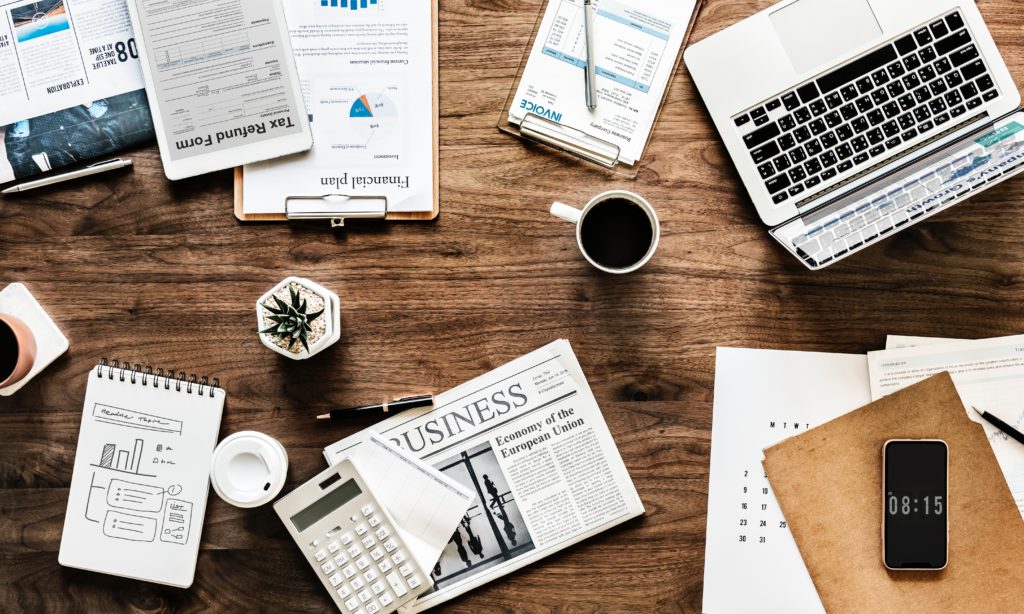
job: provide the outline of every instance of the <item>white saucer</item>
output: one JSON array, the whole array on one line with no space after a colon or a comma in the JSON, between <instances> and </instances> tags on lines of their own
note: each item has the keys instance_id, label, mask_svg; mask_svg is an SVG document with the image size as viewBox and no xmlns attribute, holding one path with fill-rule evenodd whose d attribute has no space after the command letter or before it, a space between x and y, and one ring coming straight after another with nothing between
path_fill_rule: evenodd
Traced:
<instances>
[{"instance_id":1,"label":"white saucer","mask_svg":"<svg viewBox=\"0 0 1024 614\"><path fill-rule=\"evenodd\" d=\"M0 313L12 315L24 321L34 335L37 346L37 357L33 367L25 378L10 386L0 389L0 396L11 396L32 380L40 372L51 364L69 348L68 341L47 313L22 283L12 283L0 292Z\"/></svg>"}]
</instances>

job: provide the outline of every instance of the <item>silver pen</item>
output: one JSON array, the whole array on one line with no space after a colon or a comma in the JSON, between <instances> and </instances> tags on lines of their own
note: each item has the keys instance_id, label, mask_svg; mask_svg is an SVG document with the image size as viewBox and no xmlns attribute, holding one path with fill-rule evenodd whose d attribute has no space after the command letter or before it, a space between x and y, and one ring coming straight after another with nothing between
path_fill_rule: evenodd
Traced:
<instances>
[{"instance_id":1,"label":"silver pen","mask_svg":"<svg viewBox=\"0 0 1024 614\"><path fill-rule=\"evenodd\" d=\"M24 183L7 188L2 191L3 194L17 193L64 182L105 172L132 166L132 161L119 158L93 164L80 169Z\"/></svg>"},{"instance_id":2,"label":"silver pen","mask_svg":"<svg viewBox=\"0 0 1024 614\"><path fill-rule=\"evenodd\" d=\"M597 108L597 100L596 67L594 47L593 16L592 0L584 0L584 25L586 56L585 83L585 90L586 104L588 109L593 110Z\"/></svg>"}]
</instances>

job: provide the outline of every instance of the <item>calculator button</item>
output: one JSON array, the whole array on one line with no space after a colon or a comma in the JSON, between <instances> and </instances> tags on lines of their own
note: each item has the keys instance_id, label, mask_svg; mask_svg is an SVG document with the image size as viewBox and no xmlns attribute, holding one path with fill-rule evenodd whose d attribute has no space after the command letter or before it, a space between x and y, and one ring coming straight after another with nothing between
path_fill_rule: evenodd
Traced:
<instances>
[{"instance_id":1,"label":"calculator button","mask_svg":"<svg viewBox=\"0 0 1024 614\"><path fill-rule=\"evenodd\" d=\"M377 574L372 568L363 574L363 578L368 582L373 582L378 578Z\"/></svg>"},{"instance_id":2,"label":"calculator button","mask_svg":"<svg viewBox=\"0 0 1024 614\"><path fill-rule=\"evenodd\" d=\"M369 603L366 607L367 614L376 614L380 611L380 607L375 603Z\"/></svg>"},{"instance_id":3,"label":"calculator button","mask_svg":"<svg viewBox=\"0 0 1024 614\"><path fill-rule=\"evenodd\" d=\"M347 599L352 593L351 589L346 585L345 585L337 589L337 593L341 599Z\"/></svg>"},{"instance_id":4,"label":"calculator button","mask_svg":"<svg viewBox=\"0 0 1024 614\"><path fill-rule=\"evenodd\" d=\"M335 553L339 551L341 547L337 541L331 541L328 545L328 549L331 554Z\"/></svg>"},{"instance_id":5,"label":"calculator button","mask_svg":"<svg viewBox=\"0 0 1024 614\"><path fill-rule=\"evenodd\" d=\"M374 528L381 524L381 520L376 516L371 516L373 517L369 518L368 522L371 528Z\"/></svg>"},{"instance_id":6,"label":"calculator button","mask_svg":"<svg viewBox=\"0 0 1024 614\"><path fill-rule=\"evenodd\" d=\"M396 564L400 564L404 562L405 558L402 552L400 551L391 555L391 560Z\"/></svg>"},{"instance_id":7,"label":"calculator button","mask_svg":"<svg viewBox=\"0 0 1024 614\"><path fill-rule=\"evenodd\" d=\"M371 550L370 555L374 561L378 561L384 556L384 552L378 547ZM381 571L386 571L385 569Z\"/></svg>"},{"instance_id":8,"label":"calculator button","mask_svg":"<svg viewBox=\"0 0 1024 614\"><path fill-rule=\"evenodd\" d=\"M350 520L353 524L359 521L357 520L359 519L357 515L352 515L351 517L350 515Z\"/></svg>"},{"instance_id":9,"label":"calculator button","mask_svg":"<svg viewBox=\"0 0 1024 614\"><path fill-rule=\"evenodd\" d=\"M355 610L359 605L359 601L355 598L351 598L345 602L346 608L350 611Z\"/></svg>"},{"instance_id":10,"label":"calculator button","mask_svg":"<svg viewBox=\"0 0 1024 614\"><path fill-rule=\"evenodd\" d=\"M393 572L385 576L388 582L397 597L401 597L407 594L408 590L397 573Z\"/></svg>"},{"instance_id":11,"label":"calculator button","mask_svg":"<svg viewBox=\"0 0 1024 614\"><path fill-rule=\"evenodd\" d=\"M331 561L327 561L327 562L321 565L321 567L324 573L329 575L335 572L336 568L335 564Z\"/></svg>"},{"instance_id":12,"label":"calculator button","mask_svg":"<svg viewBox=\"0 0 1024 614\"><path fill-rule=\"evenodd\" d=\"M351 578L356 575L356 570L350 565L342 569L342 573L344 574L345 578Z\"/></svg>"},{"instance_id":13,"label":"calculator button","mask_svg":"<svg viewBox=\"0 0 1024 614\"><path fill-rule=\"evenodd\" d=\"M387 538L391 534L386 527L380 527L375 534L378 539L382 540Z\"/></svg>"},{"instance_id":14,"label":"calculator button","mask_svg":"<svg viewBox=\"0 0 1024 614\"><path fill-rule=\"evenodd\" d=\"M370 564L366 557L361 557L356 560L356 564L357 568L361 571L367 568Z\"/></svg>"},{"instance_id":15,"label":"calculator button","mask_svg":"<svg viewBox=\"0 0 1024 614\"><path fill-rule=\"evenodd\" d=\"M362 543L364 547L368 548L372 547L375 543L373 536L368 535L362 539Z\"/></svg>"},{"instance_id":16,"label":"calculator button","mask_svg":"<svg viewBox=\"0 0 1024 614\"><path fill-rule=\"evenodd\" d=\"M375 595L379 595L386 590L386 585L382 582L378 581L371 585L371 589Z\"/></svg>"},{"instance_id":17,"label":"calculator button","mask_svg":"<svg viewBox=\"0 0 1024 614\"><path fill-rule=\"evenodd\" d=\"M366 590L362 590L358 595L359 600L363 603L365 603L370 600L372 596L370 592Z\"/></svg>"},{"instance_id":18,"label":"calculator button","mask_svg":"<svg viewBox=\"0 0 1024 614\"><path fill-rule=\"evenodd\" d=\"M394 601L389 592L385 592L379 596L379 600L381 605L386 607Z\"/></svg>"},{"instance_id":19,"label":"calculator button","mask_svg":"<svg viewBox=\"0 0 1024 614\"><path fill-rule=\"evenodd\" d=\"M385 558L385 559L379 562L378 567L383 574L391 570L392 566L389 560ZM371 552L371 556L373 556L374 552Z\"/></svg>"},{"instance_id":20,"label":"calculator button","mask_svg":"<svg viewBox=\"0 0 1024 614\"><path fill-rule=\"evenodd\" d=\"M408 576L413 570L411 564L407 562L399 567L399 572L404 576Z\"/></svg>"},{"instance_id":21,"label":"calculator button","mask_svg":"<svg viewBox=\"0 0 1024 614\"><path fill-rule=\"evenodd\" d=\"M413 589L417 588L421 583L418 577L414 574L407 578L408 586Z\"/></svg>"},{"instance_id":22,"label":"calculator button","mask_svg":"<svg viewBox=\"0 0 1024 614\"><path fill-rule=\"evenodd\" d=\"M362 589L365 585L364 581L359 577L354 578L350 583L353 590L358 590Z\"/></svg>"},{"instance_id":23,"label":"calculator button","mask_svg":"<svg viewBox=\"0 0 1024 614\"><path fill-rule=\"evenodd\" d=\"M390 553L397 549L397 545L393 539L389 539L382 544L387 552Z\"/></svg>"},{"instance_id":24,"label":"calculator button","mask_svg":"<svg viewBox=\"0 0 1024 614\"><path fill-rule=\"evenodd\" d=\"M374 508L369 504L362 506L361 511L364 517L370 516L374 511Z\"/></svg>"},{"instance_id":25,"label":"calculator button","mask_svg":"<svg viewBox=\"0 0 1024 614\"><path fill-rule=\"evenodd\" d=\"M366 525L364 524L360 524L356 526L355 530L357 534L357 535L361 536L367 533L368 529Z\"/></svg>"},{"instance_id":26,"label":"calculator button","mask_svg":"<svg viewBox=\"0 0 1024 614\"><path fill-rule=\"evenodd\" d=\"M347 551L350 557L356 557L360 555L361 550L358 545L354 545L349 547Z\"/></svg>"},{"instance_id":27,"label":"calculator button","mask_svg":"<svg viewBox=\"0 0 1024 614\"><path fill-rule=\"evenodd\" d=\"M336 573L330 577L329 581L333 587L337 587L343 581L340 574Z\"/></svg>"},{"instance_id":28,"label":"calculator button","mask_svg":"<svg viewBox=\"0 0 1024 614\"><path fill-rule=\"evenodd\" d=\"M322 549L318 551L314 555L317 562L323 561L327 556L327 553L323 550Z\"/></svg>"},{"instance_id":29,"label":"calculator button","mask_svg":"<svg viewBox=\"0 0 1024 614\"><path fill-rule=\"evenodd\" d=\"M333 558L334 562L338 567L344 564L349 560L344 553L340 553Z\"/></svg>"},{"instance_id":30,"label":"calculator button","mask_svg":"<svg viewBox=\"0 0 1024 614\"><path fill-rule=\"evenodd\" d=\"M353 540L351 533L346 533L340 537L341 541L343 545L349 545Z\"/></svg>"}]
</instances>

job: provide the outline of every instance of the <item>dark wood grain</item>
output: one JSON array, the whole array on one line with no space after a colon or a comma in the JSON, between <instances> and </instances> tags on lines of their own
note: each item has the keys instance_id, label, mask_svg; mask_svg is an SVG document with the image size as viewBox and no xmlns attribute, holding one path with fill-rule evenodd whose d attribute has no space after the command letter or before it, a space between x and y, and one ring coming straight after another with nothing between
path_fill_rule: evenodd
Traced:
<instances>
[{"instance_id":1,"label":"dark wood grain","mask_svg":"<svg viewBox=\"0 0 1024 614\"><path fill-rule=\"evenodd\" d=\"M1024 183L1012 181L823 272L810 274L769 238L744 194L685 69L681 66L638 179L626 180L562 160L500 133L495 126L542 0L441 0L441 219L427 224L366 224L338 236L315 226L241 225L233 217L230 172L172 184L163 178L155 146L131 153L136 169L0 202L0 282L24 281L71 339L70 352L13 398L0 400L0 609L6 611L323 611L330 603L270 508L243 512L211 497L194 587L178 590L60 568L57 555L88 369L104 356L217 375L230 394L221 435L252 427L280 438L290 453L292 486L320 471L322 447L366 425L317 426L310 417L322 410L427 386L443 390L560 337L571 339L643 500L647 515L450 603L451 612L700 611L715 347L725 345L859 353L879 347L888 333L981 338L1023 332ZM631 277L613 278L593 273L577 253L570 228L546 213L552 199L581 203L600 190L633 188L654 203L663 222L663 246L647 269ZM307 364L289 364L261 346L254 332L253 302L267 289L288 274L308 276L338 292L342 301L342 342ZM1016 0L981 0L980 7L1015 77L1024 75L1023 18ZM767 0L707 0L692 36L696 41L770 4Z\"/></svg>"}]
</instances>

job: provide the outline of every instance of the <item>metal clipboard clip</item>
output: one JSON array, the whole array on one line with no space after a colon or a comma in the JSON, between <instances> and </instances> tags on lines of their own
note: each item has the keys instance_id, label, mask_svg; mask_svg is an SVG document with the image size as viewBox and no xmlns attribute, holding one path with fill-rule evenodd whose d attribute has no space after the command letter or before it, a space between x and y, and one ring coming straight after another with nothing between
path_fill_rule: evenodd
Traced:
<instances>
[{"instance_id":1,"label":"metal clipboard clip","mask_svg":"<svg viewBox=\"0 0 1024 614\"><path fill-rule=\"evenodd\" d=\"M619 163L621 150L619 146L582 131L548 119L534 113L526 113L519 127L521 136L540 142L575 155L609 169L613 168Z\"/></svg>"},{"instance_id":2,"label":"metal clipboard clip","mask_svg":"<svg viewBox=\"0 0 1024 614\"><path fill-rule=\"evenodd\" d=\"M388 209L386 196L358 196L339 194L330 194L321 196L293 196L286 198L285 205L287 220L316 220L325 219L330 220L332 228L344 227L346 219L385 219Z\"/></svg>"}]
</instances>

